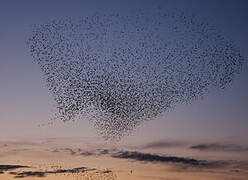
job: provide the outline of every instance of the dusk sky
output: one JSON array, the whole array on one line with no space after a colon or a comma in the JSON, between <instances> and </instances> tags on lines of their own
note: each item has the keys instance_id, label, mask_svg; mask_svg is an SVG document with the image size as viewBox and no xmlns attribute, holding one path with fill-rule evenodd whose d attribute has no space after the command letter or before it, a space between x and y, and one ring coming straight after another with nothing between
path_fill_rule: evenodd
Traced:
<instances>
[{"instance_id":1,"label":"dusk sky","mask_svg":"<svg viewBox=\"0 0 248 180\"><path fill-rule=\"evenodd\" d=\"M70 179L140 180L144 179L159 180L244 180L248 175L248 118L248 69L247 65L248 49L248 0L207 1L191 0L78 0L71 1L67 0L0 0L0 167L0 179L25 178ZM223 36L205 34L194 26L195 21L187 27L190 18L178 26L181 16L176 16L179 11L186 15L193 15L201 22L212 25ZM64 36L76 44L81 44L70 51L74 53L75 60L68 59L68 66L63 67L65 52L56 50L66 41L55 41ZM73 122L69 117L92 106L101 112L94 122L84 117L74 116ZM73 22L86 17L94 25L100 22L102 28L83 29L85 24L73 24L71 28L66 27L69 18ZM103 82L87 87L82 80L93 82L99 80L89 73L93 68L98 68L97 77L103 78ZM230 84L223 84L224 89L213 88L228 79L230 69L235 71ZM90 36L92 29L99 33L99 39L83 39L84 33ZM199 90L198 82L194 79L198 74L201 85L205 83L207 92ZM187 51L193 41L199 47L200 51ZM219 51L227 53L213 61L206 58L217 55ZM85 59L76 55L84 52L84 44L89 50ZM61 117L69 119L55 118L57 107L62 109ZM92 93L87 98L83 93L93 87ZM47 59L42 57L50 47L51 51ZM159 13L168 12L169 21L164 21L165 16ZM75 76L75 71L82 68L86 71ZM140 37L144 40L142 48L137 45ZM231 45L221 44L227 38ZM212 41L211 36L218 37L216 43ZM205 41L199 41L198 37L207 37ZM104 139L102 134L107 135L111 140ZM174 66L171 70L166 60ZM188 72L181 67L190 67ZM169 72L168 81L164 75ZM72 94L79 91L79 97ZM203 97L198 97L198 93L203 93ZM121 56L126 60L124 65L119 62L124 62ZM87 57L96 57L95 54L99 55L97 59ZM165 45L168 51L162 51ZM186 55L182 62L178 60ZM94 63L85 61L94 59ZM242 61L242 70L238 69ZM220 69L213 70L219 64ZM232 62L227 62L231 55ZM50 36L52 41L46 43ZM241 56L236 56L238 51ZM159 51L153 52L153 48Z\"/></svg>"},{"instance_id":2,"label":"dusk sky","mask_svg":"<svg viewBox=\"0 0 248 180\"><path fill-rule=\"evenodd\" d=\"M176 9L193 13L206 18L219 29L228 37L233 40L240 49L243 56L247 58L248 25L246 21L248 17L246 1L228 1L222 2L210 1L206 2L192 1L183 2L177 1L108 1L101 2L95 1L28 1L1 1L0 10L0 45L1 49L0 60L0 121L1 119L0 133L1 137L13 137L17 136L28 137L48 137L52 136L65 137L77 136L84 137L93 137L97 136L94 130L86 120L64 123L58 121L52 126L47 125L39 127L40 124L46 124L52 113L54 101L46 87L40 68L31 58L26 42L30 35L34 25L45 23L57 18L64 18L69 17L76 18L89 15L95 12L107 12L112 11L129 14L139 10L150 10L155 7L160 6L166 9ZM143 140L178 139L193 140L206 139L216 141L222 140L227 141L238 141L245 142L248 135L247 131L248 125L247 116L248 98L247 94L248 86L248 69L244 67L242 73L236 77L230 87L222 91L215 92L214 90L205 96L203 100L197 100L188 105L180 104L156 120L144 124L128 138L124 141L133 140L138 141Z\"/></svg>"}]
</instances>

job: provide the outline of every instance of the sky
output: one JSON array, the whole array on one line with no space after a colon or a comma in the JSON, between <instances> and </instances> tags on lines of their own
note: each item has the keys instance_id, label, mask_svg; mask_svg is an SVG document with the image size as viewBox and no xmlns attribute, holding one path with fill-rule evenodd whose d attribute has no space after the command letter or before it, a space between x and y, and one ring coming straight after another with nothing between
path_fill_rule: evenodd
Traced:
<instances>
[{"instance_id":1,"label":"sky","mask_svg":"<svg viewBox=\"0 0 248 180\"><path fill-rule=\"evenodd\" d=\"M91 1L78 0L72 1L58 0L50 1L46 0L42 1L33 1L29 0L17 1L0 1L0 124L0 138L9 137L97 137L96 132L86 119L79 121L65 123L58 121L52 126L47 125L39 126L47 123L52 113L54 102L51 95L46 87L46 84L39 66L33 61L26 43L35 24L42 24L57 18L64 18L69 17L76 18L90 15L95 12L106 12L115 11L128 14L143 9L148 10L154 7L161 6L164 8L187 11L191 13L195 13L200 16L206 17L228 37L234 41L240 49L243 56L248 58L248 25L247 21L248 15L248 5L247 1L224 1L226 3L213 1L204 2L194 1L155 1L151 0L139 1ZM248 113L247 109L248 105L248 69L244 67L242 73L236 77L231 86L223 91L213 91L206 95L203 100L197 100L188 105L184 104L180 104L169 112L164 113L162 117L144 124L135 131L129 136L124 138L122 142L145 142L166 139L193 141L198 141L205 140L213 142L219 141L230 142L234 142L245 144L248 136L248 120L247 122Z\"/></svg>"}]
</instances>

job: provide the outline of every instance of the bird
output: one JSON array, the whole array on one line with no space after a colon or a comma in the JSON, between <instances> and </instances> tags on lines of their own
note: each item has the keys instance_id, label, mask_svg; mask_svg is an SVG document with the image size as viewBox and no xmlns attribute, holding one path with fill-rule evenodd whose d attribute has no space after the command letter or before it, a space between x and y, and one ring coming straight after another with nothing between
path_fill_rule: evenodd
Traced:
<instances>
[{"instance_id":1,"label":"bird","mask_svg":"<svg viewBox=\"0 0 248 180\"><path fill-rule=\"evenodd\" d=\"M60 119L64 122L72 121L76 118L89 120L100 136L107 140L112 139L118 140L125 136L133 133L137 127L148 121L152 120L181 103L189 103L196 99L201 98L213 88L222 89L228 87L236 75L240 73L245 60L240 51L231 40L225 38L215 26L197 16L192 15L185 12L168 12L161 9L156 9L151 12L138 11L134 14L108 13L98 13L77 19L67 18L56 19L44 24L39 25L34 28L31 37L26 41L29 51L34 61L40 66L48 89L51 93L56 104L57 113L54 114L54 118Z\"/></svg>"}]
</instances>

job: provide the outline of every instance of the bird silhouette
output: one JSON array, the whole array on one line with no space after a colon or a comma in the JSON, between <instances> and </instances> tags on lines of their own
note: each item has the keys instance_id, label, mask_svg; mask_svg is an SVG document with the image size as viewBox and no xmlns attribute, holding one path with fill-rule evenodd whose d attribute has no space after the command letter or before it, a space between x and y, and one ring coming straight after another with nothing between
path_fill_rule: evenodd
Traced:
<instances>
[{"instance_id":1,"label":"bird silhouette","mask_svg":"<svg viewBox=\"0 0 248 180\"><path fill-rule=\"evenodd\" d=\"M181 12L164 12L161 8L150 12L139 12L129 15L123 15L119 13L105 14L98 13L78 20L69 19L57 19L46 24L38 25L33 31L32 35L27 42L31 55L42 71L48 87L57 105L58 112L54 116L65 122L80 118L87 117L103 138L108 139L119 139L129 134L144 122L155 118L180 103L189 103L193 100L204 96L211 88L224 89L233 81L235 75L240 73L244 60L235 44L223 36L219 30L209 23L196 16Z\"/></svg>"}]
</instances>

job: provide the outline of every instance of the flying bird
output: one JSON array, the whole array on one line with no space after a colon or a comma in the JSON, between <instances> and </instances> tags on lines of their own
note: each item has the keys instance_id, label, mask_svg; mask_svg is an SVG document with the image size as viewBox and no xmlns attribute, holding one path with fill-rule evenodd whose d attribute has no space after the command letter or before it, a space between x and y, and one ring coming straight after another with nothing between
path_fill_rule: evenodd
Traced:
<instances>
[{"instance_id":1,"label":"flying bird","mask_svg":"<svg viewBox=\"0 0 248 180\"><path fill-rule=\"evenodd\" d=\"M234 43L222 35L215 27L195 16L183 12L171 13L159 9L152 12L140 12L130 15L126 15L118 13L106 14L100 13L78 19L58 19L45 24L38 25L33 31L32 35L27 42L31 55L42 71L48 87L57 105L58 112L55 116L65 122L80 118L87 117L103 138L108 139L119 139L130 133L146 121L154 119L164 112L173 108L179 103L187 103L204 95L212 88L222 89L228 86L236 75L240 73L244 60Z\"/></svg>"}]
</instances>

